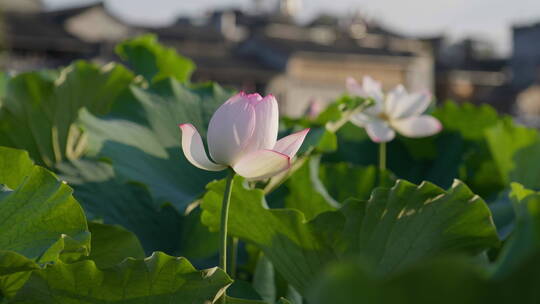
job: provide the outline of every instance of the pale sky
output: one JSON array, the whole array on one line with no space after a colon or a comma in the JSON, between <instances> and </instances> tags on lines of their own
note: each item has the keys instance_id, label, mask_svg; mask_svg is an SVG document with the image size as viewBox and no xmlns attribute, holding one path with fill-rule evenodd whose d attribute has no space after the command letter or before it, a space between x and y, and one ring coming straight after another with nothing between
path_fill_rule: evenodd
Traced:
<instances>
[{"instance_id":1,"label":"pale sky","mask_svg":"<svg viewBox=\"0 0 540 304\"><path fill-rule=\"evenodd\" d=\"M511 26L517 24L525 24L533 22L540 22L540 0L358 0L303 0L303 10L299 16L299 20L307 20L321 12L340 14L345 14L358 10L364 14L372 17L394 30L405 34L418 35L430 35L445 33L456 39L467 36L478 37L495 42L498 52L507 54L510 50L511 40ZM233 7L250 8L253 0L105 0L106 6L117 16L128 23L151 25L164 25L172 23L177 16L184 15L198 16L213 8ZM92 0L43 0L49 9L58 8L93 2Z\"/></svg>"}]
</instances>

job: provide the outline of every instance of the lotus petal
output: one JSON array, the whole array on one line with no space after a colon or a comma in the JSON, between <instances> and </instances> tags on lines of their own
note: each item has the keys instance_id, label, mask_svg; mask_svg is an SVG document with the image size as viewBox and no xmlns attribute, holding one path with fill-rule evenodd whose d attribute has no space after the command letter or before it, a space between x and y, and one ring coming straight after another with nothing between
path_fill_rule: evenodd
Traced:
<instances>
[{"instance_id":1,"label":"lotus petal","mask_svg":"<svg viewBox=\"0 0 540 304\"><path fill-rule=\"evenodd\" d=\"M431 94L427 93L414 93L408 94L403 86L399 86L389 93L387 97L387 112L390 117L397 119L420 115L425 112L431 102Z\"/></svg>"},{"instance_id":2,"label":"lotus petal","mask_svg":"<svg viewBox=\"0 0 540 304\"><path fill-rule=\"evenodd\" d=\"M239 159L237 163L233 167L234 171L238 174L249 180L261 180L269 178L286 170L290 167L290 157L284 154L271 150L259 150L246 155Z\"/></svg>"},{"instance_id":3,"label":"lotus petal","mask_svg":"<svg viewBox=\"0 0 540 304\"><path fill-rule=\"evenodd\" d=\"M431 116L427 115L420 115L422 116L412 117L406 118L392 121L392 125L396 131L405 136L410 137L424 137L434 135L442 130L442 126L440 122L435 118Z\"/></svg>"},{"instance_id":4,"label":"lotus petal","mask_svg":"<svg viewBox=\"0 0 540 304\"><path fill-rule=\"evenodd\" d=\"M294 157L301 146L306 136L310 129L309 128L298 132L294 133L283 138L277 141L273 150L289 156L290 158Z\"/></svg>"},{"instance_id":5,"label":"lotus petal","mask_svg":"<svg viewBox=\"0 0 540 304\"><path fill-rule=\"evenodd\" d=\"M255 125L253 133L243 153L249 153L264 149L272 149L276 143L278 133L279 119L278 105L274 96L269 95L264 98L258 99L257 98L249 102L253 105L255 112Z\"/></svg>"},{"instance_id":6,"label":"lotus petal","mask_svg":"<svg viewBox=\"0 0 540 304\"><path fill-rule=\"evenodd\" d=\"M194 126L190 124L180 124L179 126L182 131L182 148L185 156L188 161L198 168L210 171L220 171L226 168L227 166L214 163L208 158L200 135Z\"/></svg>"},{"instance_id":7,"label":"lotus petal","mask_svg":"<svg viewBox=\"0 0 540 304\"><path fill-rule=\"evenodd\" d=\"M392 140L395 136L395 132L385 121L379 120L373 120L366 125L366 131L371 140L378 143L383 142L388 142Z\"/></svg>"},{"instance_id":8,"label":"lotus petal","mask_svg":"<svg viewBox=\"0 0 540 304\"><path fill-rule=\"evenodd\" d=\"M217 109L210 121L207 137L210 155L217 163L231 165L238 159L242 151L248 144L254 132L255 122L255 111L254 107L250 101L252 98L247 97L244 93L239 93L231 98Z\"/></svg>"}]
</instances>

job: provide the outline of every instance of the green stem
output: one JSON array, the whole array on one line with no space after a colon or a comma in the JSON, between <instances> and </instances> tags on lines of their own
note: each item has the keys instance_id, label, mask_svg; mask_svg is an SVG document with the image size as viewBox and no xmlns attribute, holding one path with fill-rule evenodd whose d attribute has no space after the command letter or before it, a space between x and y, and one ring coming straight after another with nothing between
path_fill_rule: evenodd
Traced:
<instances>
[{"instance_id":1,"label":"green stem","mask_svg":"<svg viewBox=\"0 0 540 304\"><path fill-rule=\"evenodd\" d=\"M221 212L220 243L220 267L223 271L227 272L227 243L228 241L227 236L227 232L228 214L233 183L235 174L233 170L229 168L229 173L227 177L225 190L223 198L222 208ZM226 293L224 292L221 302L224 304L226 303Z\"/></svg>"},{"instance_id":2,"label":"green stem","mask_svg":"<svg viewBox=\"0 0 540 304\"><path fill-rule=\"evenodd\" d=\"M386 170L386 144L385 142L381 142L379 145L379 166L380 172Z\"/></svg>"},{"instance_id":3,"label":"green stem","mask_svg":"<svg viewBox=\"0 0 540 304\"><path fill-rule=\"evenodd\" d=\"M230 276L234 279L236 276L236 263L237 259L238 245L239 239L235 237L229 237L230 254L229 265L229 272Z\"/></svg>"}]
</instances>

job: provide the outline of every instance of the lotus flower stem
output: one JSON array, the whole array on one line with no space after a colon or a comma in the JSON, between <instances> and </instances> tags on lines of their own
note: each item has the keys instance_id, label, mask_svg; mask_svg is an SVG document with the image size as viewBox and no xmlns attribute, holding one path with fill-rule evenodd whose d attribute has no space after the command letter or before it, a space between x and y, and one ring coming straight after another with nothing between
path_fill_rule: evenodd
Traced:
<instances>
[{"instance_id":1,"label":"lotus flower stem","mask_svg":"<svg viewBox=\"0 0 540 304\"><path fill-rule=\"evenodd\" d=\"M224 194L223 199L221 214L220 239L220 267L223 271L227 272L227 241L228 243L227 234L228 214L230 202L235 173L231 168L226 180L226 186ZM223 299L223 303L225 303L225 299L226 297L224 292Z\"/></svg>"},{"instance_id":2,"label":"lotus flower stem","mask_svg":"<svg viewBox=\"0 0 540 304\"><path fill-rule=\"evenodd\" d=\"M379 145L379 169L381 175L382 173L382 171L386 170L386 142L380 142Z\"/></svg>"},{"instance_id":3,"label":"lotus flower stem","mask_svg":"<svg viewBox=\"0 0 540 304\"><path fill-rule=\"evenodd\" d=\"M235 237L231 237L229 238L230 244L229 242L230 248L229 269L229 274L233 280L236 276L236 265L237 257L238 245L239 239Z\"/></svg>"}]
</instances>

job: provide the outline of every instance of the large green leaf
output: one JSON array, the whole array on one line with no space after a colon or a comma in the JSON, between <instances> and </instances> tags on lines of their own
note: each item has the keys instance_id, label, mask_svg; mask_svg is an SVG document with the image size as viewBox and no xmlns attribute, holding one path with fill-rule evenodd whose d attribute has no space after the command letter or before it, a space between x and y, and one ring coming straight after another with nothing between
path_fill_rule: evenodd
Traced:
<instances>
[{"instance_id":1,"label":"large green leaf","mask_svg":"<svg viewBox=\"0 0 540 304\"><path fill-rule=\"evenodd\" d=\"M27 152L21 150L10 148L4 147L0 147L0 183L6 186L11 189L16 189L25 179L34 168L35 167L33 162L30 158Z\"/></svg>"},{"instance_id":2,"label":"large green leaf","mask_svg":"<svg viewBox=\"0 0 540 304\"><path fill-rule=\"evenodd\" d=\"M227 290L227 296L232 298L236 301L246 301L247 304L250 301L254 301L254 303L261 303L258 301L262 301L262 298L254 288L250 282L245 281L241 279L236 278L234 282Z\"/></svg>"},{"instance_id":3,"label":"large green leaf","mask_svg":"<svg viewBox=\"0 0 540 304\"><path fill-rule=\"evenodd\" d=\"M78 116L78 111L85 106L93 113L100 114L107 112L111 105L120 94L126 90L133 78L133 74L120 65L109 64L101 67L82 61L78 61L56 73L31 72L18 75L10 79L7 84L5 100L0 111L0 145L25 149L38 164L46 165L50 167L66 158L75 158L81 155L86 144L84 136L74 124Z\"/></svg>"},{"instance_id":4,"label":"large green leaf","mask_svg":"<svg viewBox=\"0 0 540 304\"><path fill-rule=\"evenodd\" d=\"M3 297L8 298L13 297L21 287L22 287L29 277L32 271L39 269L39 265L35 262L22 255L12 251L0 250L0 301Z\"/></svg>"},{"instance_id":5,"label":"large green leaf","mask_svg":"<svg viewBox=\"0 0 540 304\"><path fill-rule=\"evenodd\" d=\"M540 189L540 140L538 140L533 144L517 151L514 156L513 160L515 164L515 168L510 174L510 180L513 181L518 182L528 187L538 190Z\"/></svg>"},{"instance_id":6,"label":"large green leaf","mask_svg":"<svg viewBox=\"0 0 540 304\"><path fill-rule=\"evenodd\" d=\"M360 303L385 304L392 303L418 304L445 303L451 304L458 303L474 304L479 303L538 303L540 296L537 286L540 281L540 255L535 255L532 259L524 260L520 267L504 278L494 278L489 276L489 268L474 261L467 260L462 257L443 257L418 263L400 272L383 279L374 276L369 269L361 259L336 263L327 268L310 290L309 299L311 304L333 303L337 304Z\"/></svg>"},{"instance_id":7,"label":"large green leaf","mask_svg":"<svg viewBox=\"0 0 540 304\"><path fill-rule=\"evenodd\" d=\"M506 183L513 181L519 182L528 187L540 188L540 168L538 154L540 150L540 138L536 130L516 125L510 119L506 119L486 131L486 136L490 150L496 162L498 170Z\"/></svg>"},{"instance_id":8,"label":"large green leaf","mask_svg":"<svg viewBox=\"0 0 540 304\"><path fill-rule=\"evenodd\" d=\"M399 180L392 189L380 188L374 192L369 201L352 201L339 211L321 213L309 223L297 209L267 209L262 190L246 189L241 178L236 178L232 194L229 221L229 233L258 246L284 277L303 294L313 277L326 263L337 259L344 254L360 254L367 258L376 272L382 275L386 275L421 259L450 252L460 252L474 255L484 250L498 245L498 238L487 207L483 201L460 182L456 182L447 192L427 182L418 186ZM203 199L202 222L214 229L219 228L221 201L225 184L222 180L209 184L207 193Z\"/></svg>"},{"instance_id":9,"label":"large green leaf","mask_svg":"<svg viewBox=\"0 0 540 304\"><path fill-rule=\"evenodd\" d=\"M88 257L89 260L93 260L98 268L107 268L118 264L128 257L139 259L143 259L145 255L144 251L138 239L133 233L118 226L109 225L93 222L89 222L89 229L91 233L91 251Z\"/></svg>"},{"instance_id":10,"label":"large green leaf","mask_svg":"<svg viewBox=\"0 0 540 304\"><path fill-rule=\"evenodd\" d=\"M356 166L349 163L325 163L320 167L319 174L320 179L331 196L337 201L342 203L351 198L365 200L369 199L372 192L376 187L391 187L395 182L395 178L391 172L387 171L380 172L375 166Z\"/></svg>"},{"instance_id":11,"label":"large green leaf","mask_svg":"<svg viewBox=\"0 0 540 304\"><path fill-rule=\"evenodd\" d=\"M2 100L5 96L7 84L11 77L8 72L3 71L1 72L0 73L0 109L2 106L3 101Z\"/></svg>"},{"instance_id":12,"label":"large green leaf","mask_svg":"<svg viewBox=\"0 0 540 304\"><path fill-rule=\"evenodd\" d=\"M489 248L498 246L499 242L489 209L482 199L470 191L467 186L457 180L447 192L427 181L419 186L400 180L391 189L379 188L374 191L369 201L351 201L342 211L347 219L344 232L348 252L362 255L370 264L376 273L384 275L401 269L424 258L451 252L461 252L475 255Z\"/></svg>"},{"instance_id":13,"label":"large green leaf","mask_svg":"<svg viewBox=\"0 0 540 304\"><path fill-rule=\"evenodd\" d=\"M85 209L88 218L94 220L101 220L107 224L117 224L135 233L141 241L147 252L162 251L172 254L177 252L182 240L182 215L170 205L159 206L153 199L145 186L137 183L126 182L116 177L114 170L109 163L93 160L84 159L80 160L74 160L69 163L63 163L58 166L63 178L75 189L75 196Z\"/></svg>"},{"instance_id":14,"label":"large green leaf","mask_svg":"<svg viewBox=\"0 0 540 304\"><path fill-rule=\"evenodd\" d=\"M488 284L485 280L486 272L478 266L462 259L450 258L444 258L420 263L405 271L391 276L383 280L373 276L366 265L358 261L346 261L329 266L310 290L309 299L311 304L324 304L328 303L337 304L361 303L380 304L401 303L408 304L449 303L447 304L462 303L472 304L481 303L494 303L489 301L490 297ZM493 299L497 299L494 295Z\"/></svg>"},{"instance_id":15,"label":"large green leaf","mask_svg":"<svg viewBox=\"0 0 540 304\"><path fill-rule=\"evenodd\" d=\"M508 196L509 191L503 191L497 199L489 203L489 207L492 213L494 222L497 228L498 233L501 239L506 239L513 229L515 224L515 213L511 202Z\"/></svg>"},{"instance_id":16,"label":"large green leaf","mask_svg":"<svg viewBox=\"0 0 540 304\"><path fill-rule=\"evenodd\" d=\"M38 268L38 263L58 262L60 258L70 261L88 254L90 247L90 238L85 217L82 209L71 195L72 190L45 169L34 165L30 159L27 152L4 147L0 147L0 183L7 186L0 188L0 294L11 298L27 279L31 271Z\"/></svg>"},{"instance_id":17,"label":"large green leaf","mask_svg":"<svg viewBox=\"0 0 540 304\"><path fill-rule=\"evenodd\" d=\"M295 209L282 209L270 210L265 208L264 194L262 190L250 190L244 187L242 178L235 177L235 186L232 193L229 220L229 234L253 243L263 250L265 254L284 277L301 292L305 289L310 280L324 263L337 258L336 254L330 244L331 239L326 240L324 236L329 236L330 232L320 233L316 230L315 226L307 223L303 214ZM224 181L210 183L202 202L203 213L201 217L203 223L215 230L219 229L221 202L225 185ZM324 227L338 229L340 225L338 220L335 227Z\"/></svg>"},{"instance_id":18,"label":"large green leaf","mask_svg":"<svg viewBox=\"0 0 540 304\"><path fill-rule=\"evenodd\" d=\"M158 81L172 76L181 82L186 82L190 80L190 77L195 68L194 64L191 60L180 55L173 49L164 46L158 43L155 35L151 34L147 34L126 41L116 46L116 53L132 67L136 73L141 75L149 81Z\"/></svg>"},{"instance_id":19,"label":"large green leaf","mask_svg":"<svg viewBox=\"0 0 540 304\"><path fill-rule=\"evenodd\" d=\"M366 260L365 256L358 259L337 263L327 268L310 290L309 297L311 303L368 303L521 303L539 303L540 293L537 287L540 279L540 194L514 182L510 196L514 202L517 219L516 227L501 251L495 264L488 264L487 259L466 260L462 257L456 258L448 257L418 261L381 279L373 269L371 260ZM399 254L399 250L392 251Z\"/></svg>"},{"instance_id":20,"label":"large green leaf","mask_svg":"<svg viewBox=\"0 0 540 304\"><path fill-rule=\"evenodd\" d=\"M261 253L259 256L253 276L252 284L254 288L259 294L263 300L269 303L275 302L277 293L277 290L275 282L275 273L274 268L271 262Z\"/></svg>"},{"instance_id":21,"label":"large green leaf","mask_svg":"<svg viewBox=\"0 0 540 304\"><path fill-rule=\"evenodd\" d=\"M281 195L272 194L272 206L278 205L300 210L308 220L312 219L322 212L334 210L340 207L343 202L349 198L368 199L373 189L378 186L392 186L395 180L388 171L384 171L381 178L376 167L372 166L365 167L357 166L347 163L326 163L320 164L320 156L312 156L306 160L302 166L295 172L290 177L282 187L276 191L285 193ZM279 204L276 197L283 197L285 204Z\"/></svg>"},{"instance_id":22,"label":"large green leaf","mask_svg":"<svg viewBox=\"0 0 540 304\"><path fill-rule=\"evenodd\" d=\"M320 181L318 176L320 157L311 157L288 179L285 185L288 191L288 193L285 198L285 207L300 210L308 220L313 218L323 212L334 210L340 206L327 192L327 191Z\"/></svg>"},{"instance_id":23,"label":"large green leaf","mask_svg":"<svg viewBox=\"0 0 540 304\"><path fill-rule=\"evenodd\" d=\"M479 140L483 139L485 130L494 125L499 121L499 117L495 109L490 106L485 104L478 106L473 105L469 103L464 103L459 105L453 102L445 102L444 104L436 108L432 115L439 119L443 125L445 130L450 131L455 131L461 134L464 139L469 140Z\"/></svg>"},{"instance_id":24,"label":"large green leaf","mask_svg":"<svg viewBox=\"0 0 540 304\"><path fill-rule=\"evenodd\" d=\"M254 289L258 292L262 299L268 303L302 303L303 301L301 297L296 290L283 279L275 270L273 265L263 254L259 254L255 270L254 269L252 284ZM291 299L290 301L286 299L285 298Z\"/></svg>"},{"instance_id":25,"label":"large green leaf","mask_svg":"<svg viewBox=\"0 0 540 304\"><path fill-rule=\"evenodd\" d=\"M14 251L30 259L42 262L55 261L61 253L75 257L89 253L89 234L85 217L82 209L72 196L71 188L57 179L52 173L41 167L32 165L27 153L23 151L0 147L0 168L5 169L14 168L12 176L10 170L0 170L0 184L4 184L12 190L4 189L0 199L0 250ZM69 252L68 247L77 243L82 247L71 248L75 252ZM15 180L13 176L18 176Z\"/></svg>"},{"instance_id":26,"label":"large green leaf","mask_svg":"<svg viewBox=\"0 0 540 304\"><path fill-rule=\"evenodd\" d=\"M513 183L510 197L513 202L516 218L516 222L515 227L500 253L497 261L492 269L493 276L501 285L496 287L497 295L501 303L538 303L540 300L540 291L537 287L540 282L540 193L524 188L521 184Z\"/></svg>"},{"instance_id":27,"label":"large green leaf","mask_svg":"<svg viewBox=\"0 0 540 304\"><path fill-rule=\"evenodd\" d=\"M508 119L498 115L495 109L490 106L485 104L476 106L469 103L464 103L459 105L453 102L445 102L442 106L438 107L434 110L433 115L439 119L444 127L443 134L448 133L459 134L464 143L459 143L453 144L449 142L444 145L436 147L438 153L434 154L438 158L440 151L451 146L454 148L447 150L456 150L456 147L460 147L460 151L459 178L465 181L470 188L476 193L486 198L494 199L499 191L500 191L506 186L498 170L492 155L489 150L485 134L488 129L496 125L503 119ZM416 146L416 141L412 140L410 147ZM416 149L414 153L418 153L420 149Z\"/></svg>"},{"instance_id":28,"label":"large green leaf","mask_svg":"<svg viewBox=\"0 0 540 304\"><path fill-rule=\"evenodd\" d=\"M210 180L223 176L221 173L212 173L196 168L185 159L180 146L180 133L177 124L188 122L194 124L202 135L205 135L208 122L215 109L230 96L230 92L212 84L208 84L195 87L187 87L172 79L166 79L153 85L149 90L132 87L133 93L143 107L145 119L149 126L124 119L100 119L87 113L82 115L82 122L90 135L91 152L111 160L116 173L121 179L140 182L147 185L153 198L157 201L158 205L169 202L182 211L204 191L204 187Z\"/></svg>"},{"instance_id":29,"label":"large green leaf","mask_svg":"<svg viewBox=\"0 0 540 304\"><path fill-rule=\"evenodd\" d=\"M75 303L79 304L118 303L134 304L139 303L172 303L185 304L213 302L232 281L222 270L215 268L201 271L197 271L186 259L169 256L159 252L144 260L128 259L114 267L103 269L97 268L94 262L90 260L67 264L61 262L48 266L42 270L34 271L28 281L11 303Z\"/></svg>"},{"instance_id":30,"label":"large green leaf","mask_svg":"<svg viewBox=\"0 0 540 304\"><path fill-rule=\"evenodd\" d=\"M513 232L510 237L500 255L495 273L496 276L505 276L519 268L525 260L540 254L540 193L524 188L521 184L513 183L510 197L513 203L516 216L516 223Z\"/></svg>"}]
</instances>

